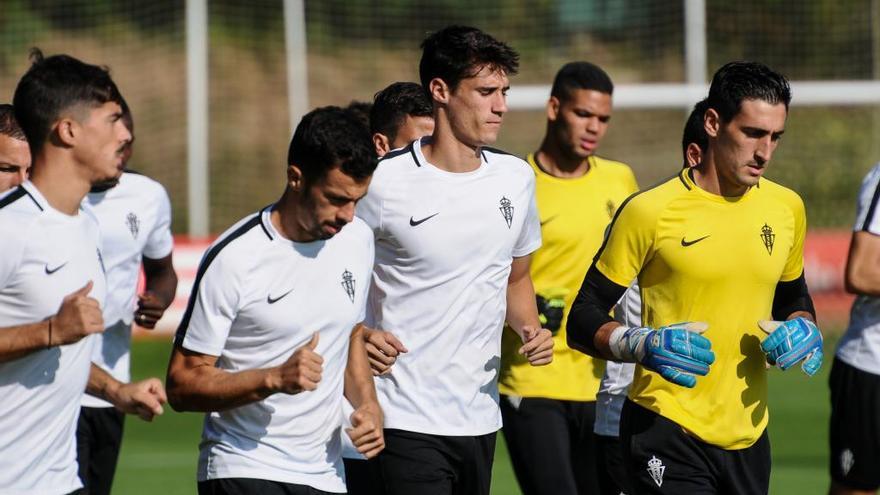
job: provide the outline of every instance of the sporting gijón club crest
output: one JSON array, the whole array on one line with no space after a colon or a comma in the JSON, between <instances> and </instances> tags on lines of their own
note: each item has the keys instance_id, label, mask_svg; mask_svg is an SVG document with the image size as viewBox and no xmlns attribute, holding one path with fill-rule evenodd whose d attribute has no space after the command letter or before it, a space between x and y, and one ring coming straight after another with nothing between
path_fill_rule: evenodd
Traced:
<instances>
[{"instance_id":1,"label":"sporting gij\u00f3n club crest","mask_svg":"<svg viewBox=\"0 0 880 495\"><path fill-rule=\"evenodd\" d=\"M512 202L504 196L500 199L500 207L499 209L505 220L509 229L510 227L511 229L513 218L515 208L512 206Z\"/></svg>"},{"instance_id":2,"label":"sporting gij\u00f3n club crest","mask_svg":"<svg viewBox=\"0 0 880 495\"><path fill-rule=\"evenodd\" d=\"M351 301L354 302L355 296L356 281L355 280L352 273L346 269L342 275L342 280L341 284L346 293Z\"/></svg>"}]
</instances>

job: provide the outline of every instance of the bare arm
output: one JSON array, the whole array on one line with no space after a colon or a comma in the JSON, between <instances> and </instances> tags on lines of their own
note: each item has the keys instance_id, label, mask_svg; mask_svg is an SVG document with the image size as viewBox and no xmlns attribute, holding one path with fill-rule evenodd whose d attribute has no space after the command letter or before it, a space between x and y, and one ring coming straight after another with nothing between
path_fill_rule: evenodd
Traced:
<instances>
[{"instance_id":1,"label":"bare arm","mask_svg":"<svg viewBox=\"0 0 880 495\"><path fill-rule=\"evenodd\" d=\"M866 231L853 232L845 273L845 287L848 292L859 295L863 295L876 297L880 296L880 237Z\"/></svg>"},{"instance_id":2,"label":"bare arm","mask_svg":"<svg viewBox=\"0 0 880 495\"><path fill-rule=\"evenodd\" d=\"M164 388L158 377L130 383L122 383L117 380L99 366L92 364L86 389L86 393L98 397L111 403L123 412L130 414L136 414L146 421L151 421L153 417L163 413L162 404L166 403L167 399Z\"/></svg>"},{"instance_id":3,"label":"bare arm","mask_svg":"<svg viewBox=\"0 0 880 495\"><path fill-rule=\"evenodd\" d=\"M144 293L138 296L138 305L135 315L136 322L141 326L147 328L153 328L173 301L176 291L178 280L172 264L172 254L160 259L154 259L142 257L145 277L145 288Z\"/></svg>"},{"instance_id":4,"label":"bare arm","mask_svg":"<svg viewBox=\"0 0 880 495\"><path fill-rule=\"evenodd\" d=\"M310 342L295 351L287 361L278 367L231 372L215 367L218 357L194 352L177 345L173 348L166 379L170 406L178 411L198 411L202 412L227 410L262 400L275 393L293 394L308 390L314 390L321 378L323 359L314 350L318 342L317 332Z\"/></svg>"},{"instance_id":5,"label":"bare arm","mask_svg":"<svg viewBox=\"0 0 880 495\"><path fill-rule=\"evenodd\" d=\"M384 447L384 437L383 428L384 418L377 398L371 370L367 356L364 332L366 327L359 323L353 330L350 337L349 356L345 372L345 396L352 404L355 410L351 417L352 428L346 431L357 450L368 458L375 457Z\"/></svg>"},{"instance_id":6,"label":"bare arm","mask_svg":"<svg viewBox=\"0 0 880 495\"><path fill-rule=\"evenodd\" d=\"M104 326L100 307L97 300L87 296L93 287L91 281L83 287L65 297L57 314L43 321L0 329L0 362L10 361L50 347L74 343L91 334L103 332Z\"/></svg>"},{"instance_id":7,"label":"bare arm","mask_svg":"<svg viewBox=\"0 0 880 495\"><path fill-rule=\"evenodd\" d=\"M552 360L553 343L552 334L549 330L541 328L536 302L535 293L530 274L530 267L531 255L513 258L506 295L507 309L506 320L508 324L523 340L524 344L519 350L519 354L524 354L532 365L542 365L549 364Z\"/></svg>"}]
</instances>

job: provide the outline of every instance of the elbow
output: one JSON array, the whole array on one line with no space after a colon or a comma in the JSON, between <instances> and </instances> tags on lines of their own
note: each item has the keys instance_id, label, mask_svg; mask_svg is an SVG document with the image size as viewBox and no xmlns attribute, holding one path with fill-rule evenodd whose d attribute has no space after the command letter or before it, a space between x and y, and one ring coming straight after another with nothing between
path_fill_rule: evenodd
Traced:
<instances>
[{"instance_id":1,"label":"elbow","mask_svg":"<svg viewBox=\"0 0 880 495\"><path fill-rule=\"evenodd\" d=\"M183 385L184 381L181 380L180 373L169 370L166 379L166 391L168 403L173 410L177 412L193 412L197 411L192 402L192 395L188 393L187 388Z\"/></svg>"},{"instance_id":2,"label":"elbow","mask_svg":"<svg viewBox=\"0 0 880 495\"><path fill-rule=\"evenodd\" d=\"M863 295L867 293L867 281L862 271L854 270L847 270L844 280L844 287L846 292L856 295Z\"/></svg>"},{"instance_id":3,"label":"elbow","mask_svg":"<svg viewBox=\"0 0 880 495\"><path fill-rule=\"evenodd\" d=\"M599 357L595 350L594 341L594 332L590 330L581 317L582 309L579 305L574 305L570 313L566 325L566 340L568 347L585 354L597 357Z\"/></svg>"}]
</instances>

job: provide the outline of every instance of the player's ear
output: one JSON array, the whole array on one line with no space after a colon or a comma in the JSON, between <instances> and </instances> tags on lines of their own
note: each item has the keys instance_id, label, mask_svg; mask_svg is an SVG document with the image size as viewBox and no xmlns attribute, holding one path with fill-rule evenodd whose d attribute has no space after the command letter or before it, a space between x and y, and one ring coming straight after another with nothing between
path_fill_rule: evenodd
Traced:
<instances>
[{"instance_id":1,"label":"player's ear","mask_svg":"<svg viewBox=\"0 0 880 495\"><path fill-rule=\"evenodd\" d=\"M687 147L686 154L687 163L688 167L694 167L700 164L702 159L702 153L699 147L696 143L689 143Z\"/></svg>"},{"instance_id":2,"label":"player's ear","mask_svg":"<svg viewBox=\"0 0 880 495\"><path fill-rule=\"evenodd\" d=\"M551 96L548 101L546 110L547 112L547 117L549 121L555 121L558 117L560 106L561 104L559 99L555 96Z\"/></svg>"},{"instance_id":3,"label":"player's ear","mask_svg":"<svg viewBox=\"0 0 880 495\"><path fill-rule=\"evenodd\" d=\"M390 151L390 142L387 136L381 133L374 133L372 137L373 142L375 150L377 156L382 157Z\"/></svg>"},{"instance_id":4,"label":"player's ear","mask_svg":"<svg viewBox=\"0 0 880 495\"><path fill-rule=\"evenodd\" d=\"M451 91L446 82L439 78L434 78L429 82L428 89L433 100L442 103L448 103Z\"/></svg>"},{"instance_id":5,"label":"player's ear","mask_svg":"<svg viewBox=\"0 0 880 495\"><path fill-rule=\"evenodd\" d=\"M289 164L287 168L287 174L288 186L292 190L298 192L302 190L304 185L304 178L301 169L297 165L293 164Z\"/></svg>"},{"instance_id":6,"label":"player's ear","mask_svg":"<svg viewBox=\"0 0 880 495\"><path fill-rule=\"evenodd\" d=\"M704 129L708 136L717 137L721 124L721 120L720 116L716 110L712 108L708 108L704 114Z\"/></svg>"},{"instance_id":7,"label":"player's ear","mask_svg":"<svg viewBox=\"0 0 880 495\"><path fill-rule=\"evenodd\" d=\"M80 134L80 128L78 122L74 119L68 116L62 116L50 130L49 138L56 146L67 147L73 146Z\"/></svg>"}]
</instances>

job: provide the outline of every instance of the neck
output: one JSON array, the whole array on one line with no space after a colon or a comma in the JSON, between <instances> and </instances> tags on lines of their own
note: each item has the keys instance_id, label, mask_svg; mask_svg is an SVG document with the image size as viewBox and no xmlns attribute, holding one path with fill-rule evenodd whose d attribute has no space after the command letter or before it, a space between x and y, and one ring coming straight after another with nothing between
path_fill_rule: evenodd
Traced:
<instances>
[{"instance_id":1,"label":"neck","mask_svg":"<svg viewBox=\"0 0 880 495\"><path fill-rule=\"evenodd\" d=\"M276 204L275 208L270 213L270 221L277 232L286 239L296 242L310 242L316 239L306 232L302 225L298 222L297 213L299 210L300 196L288 187Z\"/></svg>"},{"instance_id":2,"label":"neck","mask_svg":"<svg viewBox=\"0 0 880 495\"><path fill-rule=\"evenodd\" d=\"M539 149L536 153L536 158L540 163L542 169L547 173L555 177L562 178L577 178L586 174L590 169L590 157L582 158L578 156L573 156L564 152L564 147L563 149L549 131L545 137Z\"/></svg>"},{"instance_id":3,"label":"neck","mask_svg":"<svg viewBox=\"0 0 880 495\"><path fill-rule=\"evenodd\" d=\"M715 161L714 154L708 151L705 157L699 164L692 168L694 181L698 187L710 193L725 197L736 197L744 195L748 190L750 186L732 183L724 179L718 171L718 167Z\"/></svg>"},{"instance_id":4,"label":"neck","mask_svg":"<svg viewBox=\"0 0 880 495\"><path fill-rule=\"evenodd\" d=\"M435 129L429 143L422 146L422 153L429 162L441 170L458 173L470 172L479 168L481 164L481 146L473 146L465 144L457 138L448 121L443 115L439 113L435 116L436 120Z\"/></svg>"},{"instance_id":5,"label":"neck","mask_svg":"<svg viewBox=\"0 0 880 495\"><path fill-rule=\"evenodd\" d=\"M65 154L54 152L51 148L41 152L33 161L30 180L44 197L51 207L65 214L72 215L76 214L84 198L88 193L91 187L91 182L76 172L78 168Z\"/></svg>"}]
</instances>

